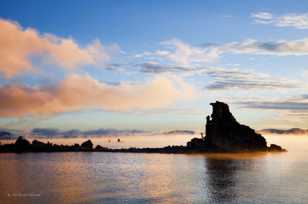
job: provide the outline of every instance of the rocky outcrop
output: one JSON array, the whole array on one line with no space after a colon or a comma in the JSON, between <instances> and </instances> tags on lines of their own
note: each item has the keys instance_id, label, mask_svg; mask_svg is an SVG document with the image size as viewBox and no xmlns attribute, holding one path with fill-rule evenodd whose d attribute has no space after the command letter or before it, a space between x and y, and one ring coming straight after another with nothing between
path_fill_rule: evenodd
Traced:
<instances>
[{"instance_id":1,"label":"rocky outcrop","mask_svg":"<svg viewBox=\"0 0 308 204\"><path fill-rule=\"evenodd\" d=\"M93 144L91 140L88 140L86 141L81 144L81 148L84 150L92 150L93 148Z\"/></svg>"},{"instance_id":2,"label":"rocky outcrop","mask_svg":"<svg viewBox=\"0 0 308 204\"><path fill-rule=\"evenodd\" d=\"M92 151L105 151L107 148L99 146L98 148L94 149L93 148L93 144L90 139L86 141L81 144L81 145L77 144L77 143L73 145L53 144L49 142L45 143L41 141L37 140L33 140L32 143L31 143L23 137L19 136L15 143L1 144L0 145L0 153L3 152L16 152L20 153L25 152L76 152L87 151L85 152Z\"/></svg>"},{"instance_id":3,"label":"rocky outcrop","mask_svg":"<svg viewBox=\"0 0 308 204\"><path fill-rule=\"evenodd\" d=\"M280 145L271 144L269 148L269 151L276 152L274 151L278 152L285 151L281 148L283 147L278 146Z\"/></svg>"},{"instance_id":4,"label":"rocky outcrop","mask_svg":"<svg viewBox=\"0 0 308 204\"><path fill-rule=\"evenodd\" d=\"M24 152L29 150L30 148L30 142L23 137L21 136L19 136L16 141L15 143L15 147L17 152Z\"/></svg>"},{"instance_id":5,"label":"rocky outcrop","mask_svg":"<svg viewBox=\"0 0 308 204\"><path fill-rule=\"evenodd\" d=\"M191 149L202 149L207 147L206 141L204 139L198 138L194 138L192 139L188 142L187 143L187 147Z\"/></svg>"},{"instance_id":6,"label":"rocky outcrop","mask_svg":"<svg viewBox=\"0 0 308 204\"><path fill-rule=\"evenodd\" d=\"M230 111L227 104L222 102L216 101L215 103L211 103L213 110L211 116L207 116L206 131L206 135L205 139L208 146L215 149L223 151L265 151L269 150L267 143L265 139L262 135L257 133L251 128L245 125L240 124L234 117Z\"/></svg>"},{"instance_id":7,"label":"rocky outcrop","mask_svg":"<svg viewBox=\"0 0 308 204\"><path fill-rule=\"evenodd\" d=\"M95 147L95 151L101 151L108 150L108 148L104 147L100 146L102 145L98 145Z\"/></svg>"}]
</instances>

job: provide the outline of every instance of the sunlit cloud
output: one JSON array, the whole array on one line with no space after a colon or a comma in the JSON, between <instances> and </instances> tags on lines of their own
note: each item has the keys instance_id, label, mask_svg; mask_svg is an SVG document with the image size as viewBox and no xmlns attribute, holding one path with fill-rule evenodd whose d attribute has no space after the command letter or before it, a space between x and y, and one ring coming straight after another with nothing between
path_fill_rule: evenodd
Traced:
<instances>
[{"instance_id":1,"label":"sunlit cloud","mask_svg":"<svg viewBox=\"0 0 308 204\"><path fill-rule=\"evenodd\" d=\"M14 85L2 86L0 89L0 116L21 116L58 113L73 111L78 111L84 109L97 108L108 111L128 111L152 109L166 107L175 103L179 100L186 100L194 97L195 93L193 88L182 79L178 77L164 76L156 76L151 80L144 83L140 83L122 82L116 85L112 85L97 81L89 76L71 75L57 85L50 87L30 87Z\"/></svg>"},{"instance_id":2,"label":"sunlit cloud","mask_svg":"<svg viewBox=\"0 0 308 204\"><path fill-rule=\"evenodd\" d=\"M299 14L295 13L285 14L287 15L276 16L268 12L255 12L257 13L252 13L251 16L254 20L256 23L263 24L269 24L273 25L277 27L292 27L298 29L308 29L308 13L303 13Z\"/></svg>"},{"instance_id":3,"label":"sunlit cloud","mask_svg":"<svg viewBox=\"0 0 308 204\"><path fill-rule=\"evenodd\" d=\"M65 38L54 35L48 33L42 34L32 28L22 28L18 23L2 19L0 19L0 71L5 77L9 78L13 76L24 72L33 71L34 66L32 62L33 58L38 57L48 63L50 63L66 69L73 69L85 65L94 65L108 61L110 58L110 53L118 49L116 45L108 47L102 45L98 39L84 46L80 46L76 41L71 38Z\"/></svg>"}]
</instances>

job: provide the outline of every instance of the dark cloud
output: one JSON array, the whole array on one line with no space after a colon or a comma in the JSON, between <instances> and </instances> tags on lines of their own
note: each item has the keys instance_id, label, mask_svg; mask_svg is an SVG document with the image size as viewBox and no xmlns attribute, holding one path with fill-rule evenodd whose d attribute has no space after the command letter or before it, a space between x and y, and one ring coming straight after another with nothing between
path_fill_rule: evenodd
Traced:
<instances>
[{"instance_id":1,"label":"dark cloud","mask_svg":"<svg viewBox=\"0 0 308 204\"><path fill-rule=\"evenodd\" d=\"M262 133L277 134L284 134L301 135L307 135L308 133L308 129L295 128L285 129L281 129L269 128L267 129L263 129L258 132Z\"/></svg>"},{"instance_id":2,"label":"dark cloud","mask_svg":"<svg viewBox=\"0 0 308 204\"><path fill-rule=\"evenodd\" d=\"M121 135L121 136L125 135L129 135L142 134L146 133L145 131L141 130L131 129L133 130L124 130L110 129L106 129L102 128L98 129L83 131L76 129L74 129L66 131L62 131L58 129L42 128L35 128L31 130L31 135L41 137L63 137L67 138L71 137L88 136L117 136Z\"/></svg>"},{"instance_id":3,"label":"dark cloud","mask_svg":"<svg viewBox=\"0 0 308 204\"><path fill-rule=\"evenodd\" d=\"M222 69L214 69L207 71L208 76L214 79L214 82L209 84L206 88L209 89L228 89L232 88L251 89L258 89L267 88L271 89L278 88L296 88L300 85L292 81L282 79L273 77L265 74L248 71L241 71L237 69L230 70Z\"/></svg>"},{"instance_id":4,"label":"dark cloud","mask_svg":"<svg viewBox=\"0 0 308 204\"><path fill-rule=\"evenodd\" d=\"M246 108L261 109L281 110L285 110L296 111L300 110L301 111L308 111L308 102L286 102L288 101L280 102L265 102L267 101L262 102L248 101L246 102L241 102L237 103L239 104Z\"/></svg>"},{"instance_id":5,"label":"dark cloud","mask_svg":"<svg viewBox=\"0 0 308 204\"><path fill-rule=\"evenodd\" d=\"M174 72L191 72L195 70L191 68L182 66L177 66L165 65L157 63L151 63L147 62L147 63L140 64L141 70L141 72L148 73L157 73Z\"/></svg>"}]
</instances>

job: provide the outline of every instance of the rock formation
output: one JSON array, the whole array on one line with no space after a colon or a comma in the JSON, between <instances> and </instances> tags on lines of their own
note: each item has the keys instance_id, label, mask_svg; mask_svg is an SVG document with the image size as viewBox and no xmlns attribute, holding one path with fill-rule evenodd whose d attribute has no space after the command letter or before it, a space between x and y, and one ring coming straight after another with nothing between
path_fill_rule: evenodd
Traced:
<instances>
[{"instance_id":1,"label":"rock formation","mask_svg":"<svg viewBox=\"0 0 308 204\"><path fill-rule=\"evenodd\" d=\"M91 140L88 140L86 141L81 144L81 148L84 150L92 150L93 146L93 144Z\"/></svg>"},{"instance_id":2,"label":"rock formation","mask_svg":"<svg viewBox=\"0 0 308 204\"><path fill-rule=\"evenodd\" d=\"M30 147L30 142L23 137L21 136L19 136L16 141L15 143L15 147L17 152L23 152L28 151L28 150Z\"/></svg>"},{"instance_id":3,"label":"rock formation","mask_svg":"<svg viewBox=\"0 0 308 204\"><path fill-rule=\"evenodd\" d=\"M213 110L211 116L207 116L206 131L206 135L205 139L208 147L223 151L265 151L269 150L267 143L264 137L256 132L248 126L240 124L234 117L230 111L228 105L222 102L216 101L215 103L211 103ZM278 148L283 149L275 144L272 149L278 150Z\"/></svg>"}]
</instances>

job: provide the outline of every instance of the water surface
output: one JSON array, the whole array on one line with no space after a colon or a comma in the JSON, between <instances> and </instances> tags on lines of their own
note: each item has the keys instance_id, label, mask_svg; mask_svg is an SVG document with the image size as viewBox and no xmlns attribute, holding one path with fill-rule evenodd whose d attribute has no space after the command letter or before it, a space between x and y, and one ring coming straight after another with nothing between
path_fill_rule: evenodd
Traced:
<instances>
[{"instance_id":1,"label":"water surface","mask_svg":"<svg viewBox=\"0 0 308 204\"><path fill-rule=\"evenodd\" d=\"M307 203L308 197L308 137L294 136L274 136L266 138L270 141L281 144L290 151L286 153L252 154L195 154L191 155L157 154L111 153L48 153L0 154L0 203L112 203L227 203L245 203L249 204L278 203L294 204Z\"/></svg>"}]
</instances>

